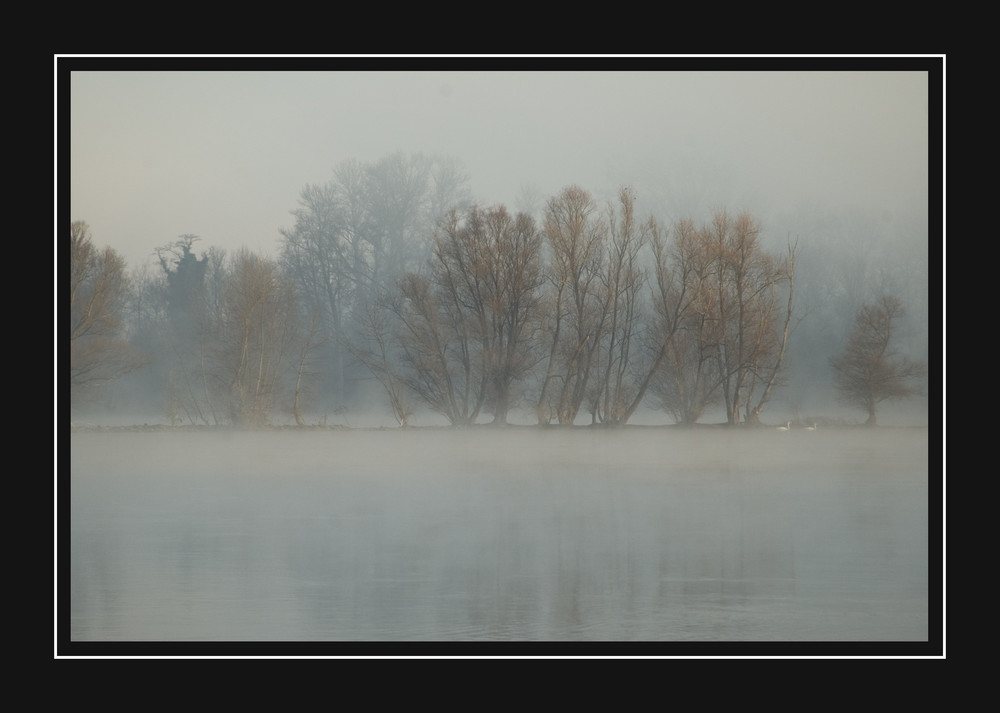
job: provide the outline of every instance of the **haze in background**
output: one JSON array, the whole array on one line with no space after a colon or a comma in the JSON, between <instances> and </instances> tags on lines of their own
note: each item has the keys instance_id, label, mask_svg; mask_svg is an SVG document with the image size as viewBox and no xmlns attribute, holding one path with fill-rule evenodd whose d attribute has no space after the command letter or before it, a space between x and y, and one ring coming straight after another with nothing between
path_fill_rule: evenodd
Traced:
<instances>
[{"instance_id":1,"label":"haze in background","mask_svg":"<svg viewBox=\"0 0 1000 713\"><path fill-rule=\"evenodd\" d=\"M928 536L942 520L927 517L938 494L928 487L928 429L603 429L458 429L161 433L72 432L69 564L59 577L70 585L72 641L252 640L923 642L936 624L938 552ZM74 71L69 85L69 146L69 218L88 222L95 244L115 248L134 267L155 260L154 251L187 233L201 236L198 248L252 249L275 257L303 186L325 183L344 160L375 161L394 152L440 154L463 162L479 203L535 212L565 185L578 184L605 202L625 183L636 188L638 215L706 222L714 209L750 210L761 221L769 248L782 253L789 238L799 240L795 310L805 318L789 349L789 383L768 406L765 421L833 415L828 363L853 315L833 288L851 292L842 276L857 276L857 300L890 267L889 287L901 286L913 321L900 337L906 353L925 359L928 349L928 78L926 72L697 71L569 71L449 71L403 70L395 71L237 71ZM384 396L376 392L371 412L330 413L330 424L391 426ZM926 399L908 413L879 414L881 424L927 426ZM166 416L113 413L126 426ZM665 413L652 411L635 418L636 425L665 423Z\"/></svg>"},{"instance_id":2,"label":"haze in background","mask_svg":"<svg viewBox=\"0 0 1000 713\"><path fill-rule=\"evenodd\" d=\"M445 155L460 160L468 170L477 201L533 210L566 185L576 183L604 199L625 183L635 186L641 210L668 219L707 220L712 208L749 209L784 240L785 231L777 216L803 205L874 211L889 218L916 214L918 225L925 225L928 184L928 74L891 71L669 71L589 71L506 71L501 60L496 71L422 71L355 71L269 71L80 71L71 74L69 118L69 154L71 219L89 222L96 244L114 247L134 266L150 260L155 249L186 233L201 236L203 245L277 253L279 229L290 226L301 188L331 179L333 167L350 158L371 162L396 151ZM926 249L927 233L912 234L914 245Z\"/></svg>"},{"instance_id":3,"label":"haze in background","mask_svg":"<svg viewBox=\"0 0 1000 713\"><path fill-rule=\"evenodd\" d=\"M836 407L827 360L841 349L856 308L883 289L901 298L907 311L896 342L901 352L926 361L935 313L930 300L929 236L944 228L930 224L931 170L929 115L932 111L928 71L840 70L796 69L792 60L780 71L755 71L736 57L726 62L733 71L695 70L664 57L623 64L561 61L558 70L512 70L505 59L374 60L312 59L306 72L295 59L267 61L276 71L251 71L237 58L220 65L207 58L183 67L163 57L152 71L139 71L126 60L96 71L72 71L69 80L69 146L56 146L69 154L69 218L88 222L95 244L115 248L133 268L156 263L155 251L185 235L198 235L197 251L218 247L232 254L244 247L273 258L279 254L282 229L291 229L302 188L332 181L335 169L351 159L370 165L395 153L432 155L461 162L477 203L540 214L546 200L573 183L583 187L601 203L613 203L621 185L634 188L637 217L654 216L666 225L685 218L704 225L717 210L748 211L762 224L762 245L780 255L796 242L796 320L784 369L788 385L775 393L771 415L779 422L801 414L832 416ZM892 422L927 424L927 399L889 405Z\"/></svg>"}]
</instances>

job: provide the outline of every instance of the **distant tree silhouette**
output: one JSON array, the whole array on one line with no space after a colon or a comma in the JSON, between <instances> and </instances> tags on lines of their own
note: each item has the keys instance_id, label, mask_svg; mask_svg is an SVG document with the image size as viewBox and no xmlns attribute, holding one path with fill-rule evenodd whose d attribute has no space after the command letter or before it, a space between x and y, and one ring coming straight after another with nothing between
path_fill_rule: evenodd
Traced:
<instances>
[{"instance_id":1,"label":"distant tree silhouette","mask_svg":"<svg viewBox=\"0 0 1000 713\"><path fill-rule=\"evenodd\" d=\"M146 364L145 356L130 346L122 336L122 314L128 294L129 285L124 258L111 248L99 249L94 245L87 223L76 221L72 223L71 282L71 305L70 386L71 404L76 404L96 395L98 388Z\"/></svg>"},{"instance_id":2,"label":"distant tree silhouette","mask_svg":"<svg viewBox=\"0 0 1000 713\"><path fill-rule=\"evenodd\" d=\"M222 252L197 256L193 247L200 237L185 233L172 243L156 248L156 253L165 283L163 294L164 320L158 334L159 350L157 367L164 391L164 409L172 425L187 418L191 423L212 424L225 419L224 409L217 403L216 392L210 383L208 365L216 329L213 304L216 300L210 288L209 274L221 271L225 256Z\"/></svg>"},{"instance_id":3,"label":"distant tree silhouette","mask_svg":"<svg viewBox=\"0 0 1000 713\"><path fill-rule=\"evenodd\" d=\"M893 338L898 322L904 315L903 305L896 297L883 294L873 303L863 305L858 311L843 352L830 360L837 392L842 403L866 411L868 426L877 426L877 407L883 401L907 398L922 393L916 382L927 375L926 364L894 353L892 347Z\"/></svg>"},{"instance_id":4,"label":"distant tree silhouette","mask_svg":"<svg viewBox=\"0 0 1000 713\"><path fill-rule=\"evenodd\" d=\"M405 378L400 374L399 339L399 320L401 295L397 293L388 293L371 302L361 316L356 335L346 343L351 354L368 369L384 389L398 424L403 427L407 427L413 411L405 386Z\"/></svg>"},{"instance_id":5,"label":"distant tree silhouette","mask_svg":"<svg viewBox=\"0 0 1000 713\"><path fill-rule=\"evenodd\" d=\"M424 261L436 224L451 208L468 204L468 178L458 162L442 157L397 152L369 164L352 158L336 166L331 180L319 185L306 185L299 195L299 206L291 212L296 221L291 229L281 229L281 261L285 272L293 278L306 313L319 315L317 338L329 366L329 384L336 397L342 400L350 395L350 360L352 345L365 338L354 333L367 327L370 307L386 290L393 289L404 272L415 269Z\"/></svg>"}]
</instances>

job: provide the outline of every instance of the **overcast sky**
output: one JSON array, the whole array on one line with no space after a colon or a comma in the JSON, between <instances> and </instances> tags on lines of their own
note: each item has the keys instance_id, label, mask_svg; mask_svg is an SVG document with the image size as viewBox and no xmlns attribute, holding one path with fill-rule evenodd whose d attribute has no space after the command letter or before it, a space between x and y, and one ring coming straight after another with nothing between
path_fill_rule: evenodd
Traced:
<instances>
[{"instance_id":1,"label":"overcast sky","mask_svg":"<svg viewBox=\"0 0 1000 713\"><path fill-rule=\"evenodd\" d=\"M833 206L867 204L889 211L905 211L924 200L928 189L928 80L923 71L820 71L786 68L780 71L675 71L667 65L648 71L578 69L507 71L501 62L496 70L432 71L401 66L400 71L343 71L333 64L328 71L179 71L75 71L70 75L69 145L55 147L69 155L71 219L87 221L96 243L118 249L133 266L149 259L155 249L191 232L202 237L201 247L250 248L277 256L280 229L290 227L300 191L306 184L330 181L333 169L347 159L374 161L396 151L442 155L460 160L470 175L472 192L484 206L503 202L514 209L526 190L548 197L573 182L602 197L628 182L662 208L663 218L691 217L700 223L708 215L669 215L679 205L662 194L697 191L700 203L752 210L804 202Z\"/></svg>"}]
</instances>

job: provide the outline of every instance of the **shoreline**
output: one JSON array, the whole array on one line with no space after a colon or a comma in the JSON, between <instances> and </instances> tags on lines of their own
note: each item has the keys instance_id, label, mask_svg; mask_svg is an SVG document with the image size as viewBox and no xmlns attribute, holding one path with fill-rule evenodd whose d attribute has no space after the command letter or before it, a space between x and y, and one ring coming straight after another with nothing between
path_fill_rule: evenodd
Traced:
<instances>
[{"instance_id":1,"label":"shoreline","mask_svg":"<svg viewBox=\"0 0 1000 713\"><path fill-rule=\"evenodd\" d=\"M217 432L221 433L288 432L347 432L396 431L400 432L481 430L502 432L511 430L528 431L548 431L592 430L601 431L634 430L726 430L759 431L774 430L776 425L763 424L750 426L745 424L710 423L686 425L680 424L625 424L619 425L597 424L511 424L497 425L490 423L473 424L461 426L450 425L398 426L351 426L339 424L275 425L250 426L185 424L181 425L155 424L106 425L82 422L70 422L70 433L105 432ZM878 425L873 427L863 424L838 423L834 424L821 424L820 430L852 430L929 429L930 425ZM793 426L791 430L807 430L802 426Z\"/></svg>"}]
</instances>

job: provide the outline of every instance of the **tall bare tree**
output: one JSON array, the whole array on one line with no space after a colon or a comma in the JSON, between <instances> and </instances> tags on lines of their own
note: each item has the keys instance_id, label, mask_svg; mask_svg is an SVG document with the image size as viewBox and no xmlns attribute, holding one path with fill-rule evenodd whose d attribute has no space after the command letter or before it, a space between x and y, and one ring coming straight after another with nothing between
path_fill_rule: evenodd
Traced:
<instances>
[{"instance_id":1,"label":"tall bare tree","mask_svg":"<svg viewBox=\"0 0 1000 713\"><path fill-rule=\"evenodd\" d=\"M502 206L485 211L485 231L472 245L480 248L474 264L482 274L481 284L486 286L483 296L488 328L482 341L488 357L487 362L495 424L504 425L515 400L514 386L523 380L535 363L533 346L535 329L539 316L541 276L541 237L532 218L522 213L512 215Z\"/></svg>"},{"instance_id":2,"label":"tall bare tree","mask_svg":"<svg viewBox=\"0 0 1000 713\"><path fill-rule=\"evenodd\" d=\"M331 350L326 355L332 375L333 388L342 396L345 389L345 357L341 347L349 319L351 305L358 281L354 266L356 259L346 234L349 216L345 214L337 184L331 182L323 185L307 185L300 194L299 207L291 213L296 217L293 229L280 231L283 237L281 258L284 271L294 279L306 312L320 316L319 341L328 344Z\"/></svg>"},{"instance_id":3,"label":"tall bare tree","mask_svg":"<svg viewBox=\"0 0 1000 713\"><path fill-rule=\"evenodd\" d=\"M599 289L604 266L607 225L598 215L596 203L589 193L577 186L570 186L546 203L543 230L549 249L550 259L545 271L547 289L544 296L543 333L547 342L547 356L536 408L538 423L548 423L554 416L560 424L573 424L587 394L605 315Z\"/></svg>"},{"instance_id":4,"label":"tall bare tree","mask_svg":"<svg viewBox=\"0 0 1000 713\"><path fill-rule=\"evenodd\" d=\"M81 220L72 223L71 282L71 304L70 387L71 403L76 404L95 394L97 388L141 367L146 361L145 355L132 348L122 336L122 315L128 294L129 285L124 258L111 248L100 249L95 246L87 224Z\"/></svg>"},{"instance_id":5,"label":"tall bare tree","mask_svg":"<svg viewBox=\"0 0 1000 713\"><path fill-rule=\"evenodd\" d=\"M601 287L602 321L597 379L590 390L590 405L593 421L610 425L624 425L641 403L648 388L650 369L645 369L638 348L644 323L642 296L648 278L641 254L650 241L652 222L637 224L634 213L635 198L631 188L622 188L619 193L617 210L608 207L609 236Z\"/></svg>"},{"instance_id":6,"label":"tall bare tree","mask_svg":"<svg viewBox=\"0 0 1000 713\"><path fill-rule=\"evenodd\" d=\"M830 360L839 397L844 404L863 409L867 414L867 425L877 426L877 406L884 401L902 399L922 393L918 384L927 374L926 363L893 353L893 340L899 321L905 313L902 303L894 296L883 294L875 302L863 305L858 311L843 352Z\"/></svg>"},{"instance_id":7,"label":"tall bare tree","mask_svg":"<svg viewBox=\"0 0 1000 713\"><path fill-rule=\"evenodd\" d=\"M791 287L794 275L794 249L790 248L788 258L782 259L764 251L760 244L760 224L746 211L734 218L724 211L716 213L704 232L711 250L712 276L720 338L715 347L715 360L729 424L741 423L741 407L747 423L756 423L782 367L792 311ZM787 300L781 300L778 289L788 287Z\"/></svg>"},{"instance_id":8,"label":"tall bare tree","mask_svg":"<svg viewBox=\"0 0 1000 713\"><path fill-rule=\"evenodd\" d=\"M784 259L772 256L775 266L772 276L758 299L758 323L755 331L757 347L756 358L749 387L744 402L745 421L751 424L759 424L760 416L770 399L774 388L785 384L783 368L792 325L794 309L796 245L789 244Z\"/></svg>"}]
</instances>

